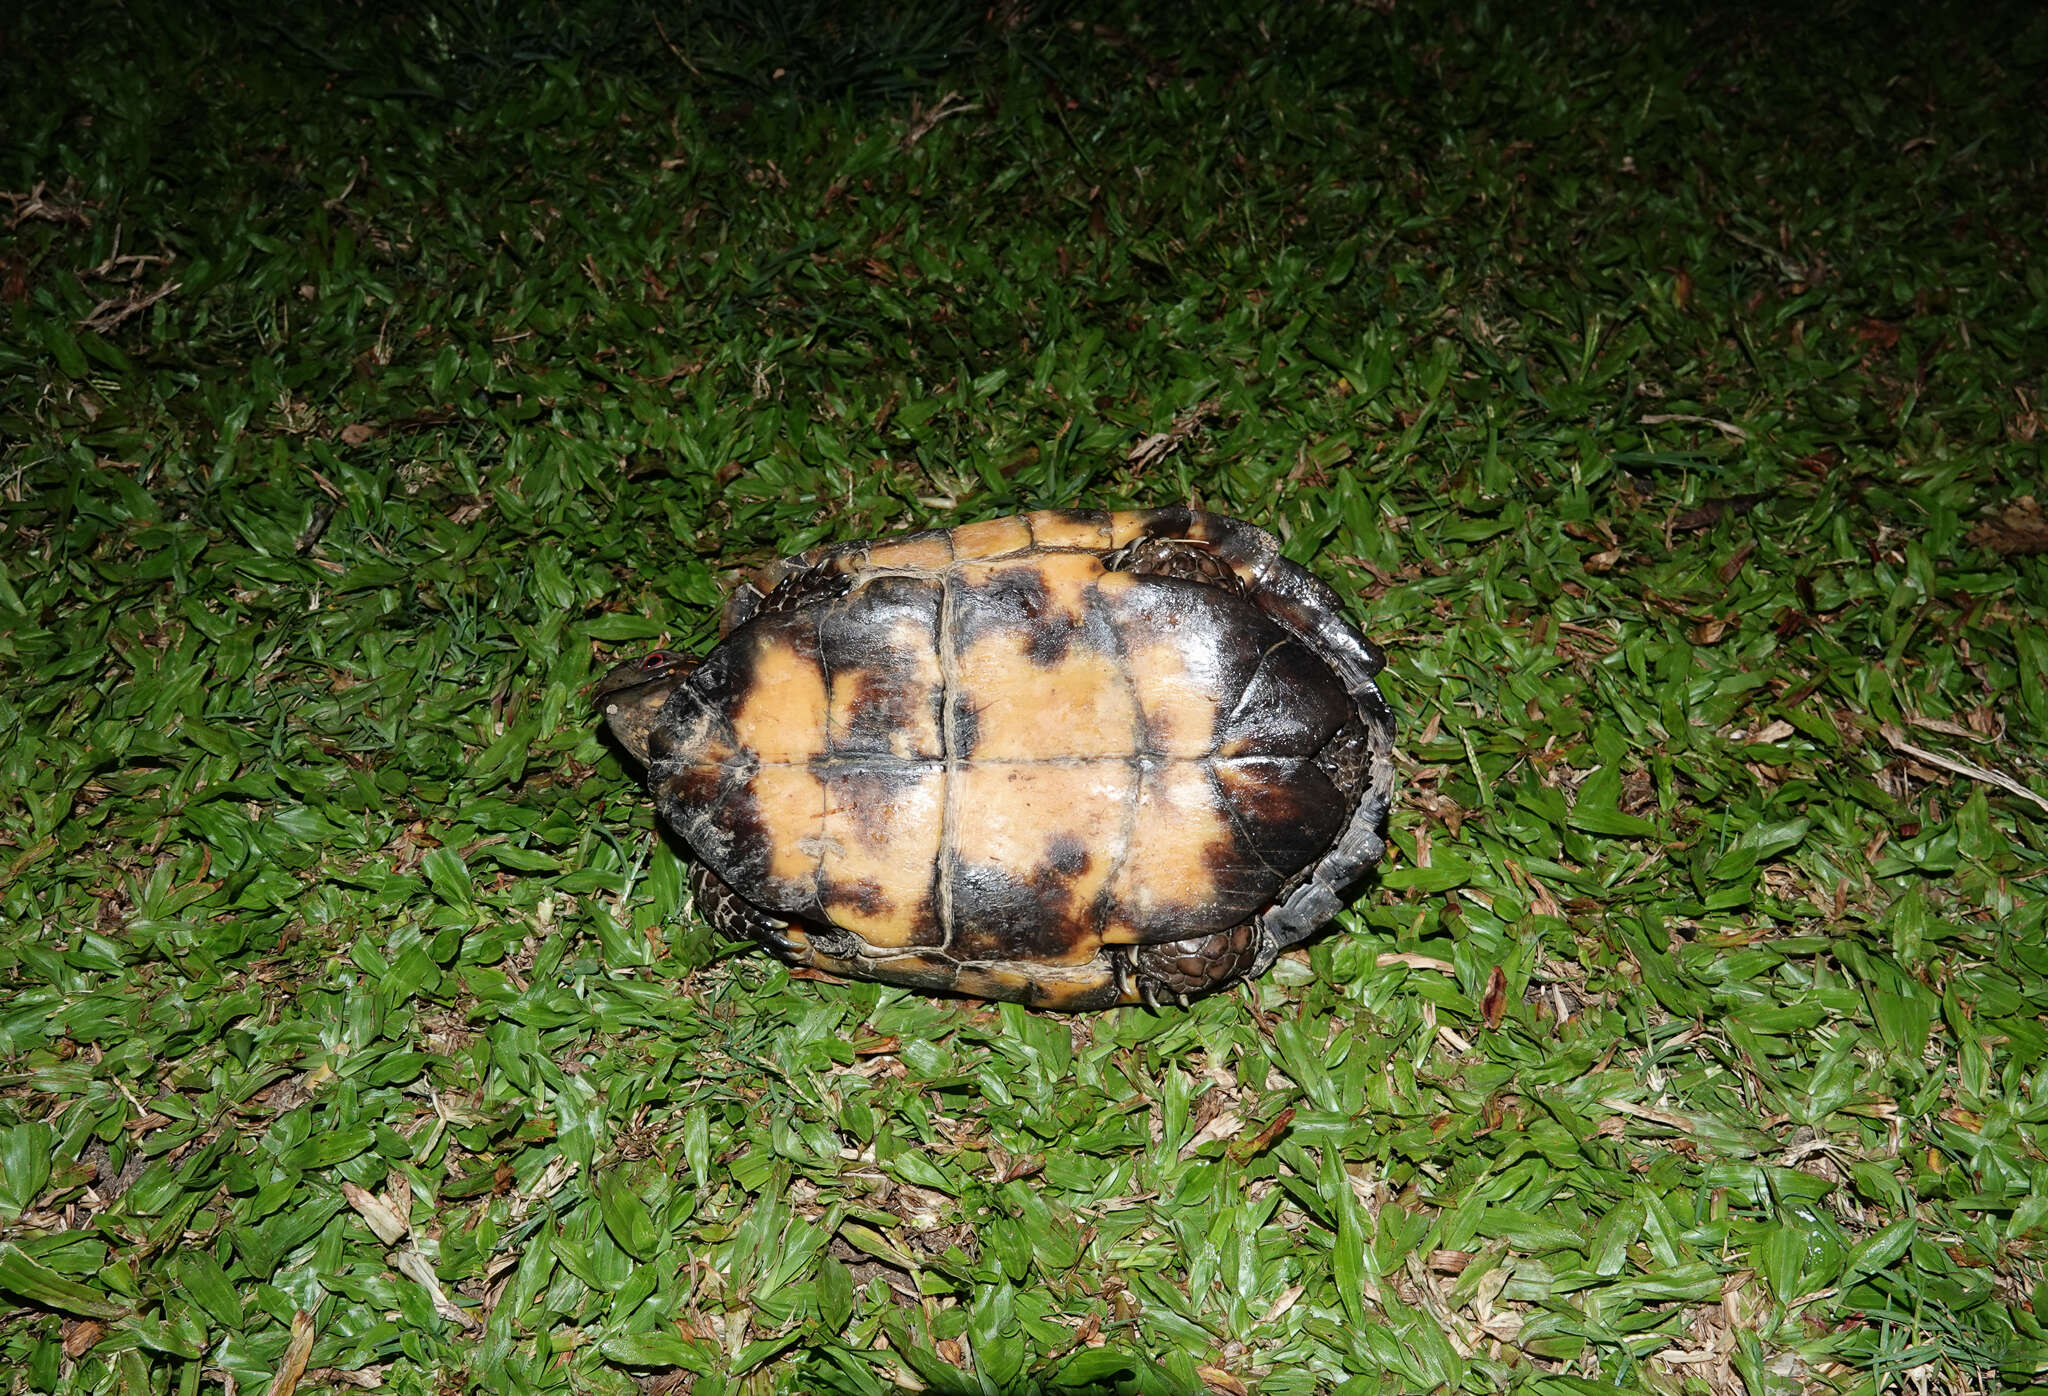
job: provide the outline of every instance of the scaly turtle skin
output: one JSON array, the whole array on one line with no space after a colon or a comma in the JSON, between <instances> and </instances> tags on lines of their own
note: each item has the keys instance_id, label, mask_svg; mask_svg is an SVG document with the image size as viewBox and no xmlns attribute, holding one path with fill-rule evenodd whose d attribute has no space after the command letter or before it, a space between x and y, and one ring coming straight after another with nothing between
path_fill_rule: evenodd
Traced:
<instances>
[{"instance_id":1,"label":"scaly turtle skin","mask_svg":"<svg viewBox=\"0 0 2048 1396\"><path fill-rule=\"evenodd\" d=\"M695 854L692 883L700 912L723 934L760 940L792 964L847 976L1070 1011L1192 997L1254 975L1336 914L1345 890L1381 857L1392 788L1393 715L1373 682L1384 658L1342 615L1337 596L1249 523L1183 508L1138 512L1048 511L934 532L832 546L787 559L732 599L726 636L701 662L666 651L617 667L596 685L596 703L618 741L645 764L661 815Z\"/></svg>"}]
</instances>

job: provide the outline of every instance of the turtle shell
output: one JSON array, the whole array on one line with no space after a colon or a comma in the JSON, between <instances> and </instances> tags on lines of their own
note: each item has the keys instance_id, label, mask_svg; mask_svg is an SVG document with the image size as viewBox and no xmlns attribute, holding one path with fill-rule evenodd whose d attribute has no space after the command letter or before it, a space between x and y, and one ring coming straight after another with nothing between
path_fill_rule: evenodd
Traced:
<instances>
[{"instance_id":1,"label":"turtle shell","mask_svg":"<svg viewBox=\"0 0 2048 1396\"><path fill-rule=\"evenodd\" d=\"M1201 992L1256 971L1337 909L1337 894L1378 856L1390 782L1391 717L1371 680L1381 658L1338 613L1335 597L1252 526L1188 510L1118 513L1050 512L822 550L780 564L767 591L742 597L729 635L664 695L645 736L649 778L662 814L705 867L704 889L737 900L725 916L801 964L878 980L1073 1009Z\"/></svg>"}]
</instances>

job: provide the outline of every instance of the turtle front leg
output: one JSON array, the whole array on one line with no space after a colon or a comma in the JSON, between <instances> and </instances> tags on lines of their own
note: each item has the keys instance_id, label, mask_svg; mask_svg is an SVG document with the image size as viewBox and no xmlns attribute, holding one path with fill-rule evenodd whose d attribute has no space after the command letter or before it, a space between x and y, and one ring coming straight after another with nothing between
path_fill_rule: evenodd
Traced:
<instances>
[{"instance_id":1,"label":"turtle front leg","mask_svg":"<svg viewBox=\"0 0 2048 1396\"><path fill-rule=\"evenodd\" d=\"M775 916L744 898L707 866L692 858L688 863L687 881L697 912L718 933L730 940L751 940L766 947L787 964L797 968L820 968L843 975L858 954L858 941L841 930L796 925Z\"/></svg>"},{"instance_id":2,"label":"turtle front leg","mask_svg":"<svg viewBox=\"0 0 2048 1396\"><path fill-rule=\"evenodd\" d=\"M733 940L750 940L765 946L789 963L803 965L808 959L808 946L788 935L789 923L772 916L742 897L705 865L693 858L688 863L687 881L697 913L720 935Z\"/></svg>"},{"instance_id":3,"label":"turtle front leg","mask_svg":"<svg viewBox=\"0 0 2048 1396\"><path fill-rule=\"evenodd\" d=\"M1247 922L1231 929L1175 941L1126 947L1130 974L1134 974L1139 998L1149 1008L1155 1009L1167 1000L1185 1006L1191 999L1220 989L1248 976L1256 966L1261 948L1257 923Z\"/></svg>"}]
</instances>

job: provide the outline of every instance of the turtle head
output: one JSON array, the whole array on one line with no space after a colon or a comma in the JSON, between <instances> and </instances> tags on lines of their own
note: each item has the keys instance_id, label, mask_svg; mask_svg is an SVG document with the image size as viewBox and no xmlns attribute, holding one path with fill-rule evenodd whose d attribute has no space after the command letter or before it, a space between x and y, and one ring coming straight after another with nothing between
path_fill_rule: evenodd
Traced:
<instances>
[{"instance_id":1,"label":"turtle head","mask_svg":"<svg viewBox=\"0 0 2048 1396\"><path fill-rule=\"evenodd\" d=\"M697 657L677 651L657 650L639 659L623 662L607 672L592 689L592 703L614 737L643 766L648 762L650 741L662 704L698 664Z\"/></svg>"}]
</instances>

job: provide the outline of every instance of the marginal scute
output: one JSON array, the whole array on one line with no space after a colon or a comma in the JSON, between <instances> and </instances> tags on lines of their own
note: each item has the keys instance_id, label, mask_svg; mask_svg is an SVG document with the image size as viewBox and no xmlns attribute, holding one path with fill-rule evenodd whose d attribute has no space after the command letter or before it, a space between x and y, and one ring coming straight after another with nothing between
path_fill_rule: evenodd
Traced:
<instances>
[{"instance_id":1,"label":"marginal scute","mask_svg":"<svg viewBox=\"0 0 2048 1396\"><path fill-rule=\"evenodd\" d=\"M1143 539L1158 538L1206 542L1212 539L1216 531L1213 525L1220 521L1241 528L1246 526L1181 506L1173 506L1158 509L1139 511L1119 511L1109 516L1110 548L1115 549Z\"/></svg>"},{"instance_id":2,"label":"marginal scute","mask_svg":"<svg viewBox=\"0 0 2048 1396\"><path fill-rule=\"evenodd\" d=\"M1084 549L1096 551L1106 550L1110 542L1110 516L1102 511L1080 510L1044 510L1024 516L1036 545L1042 549Z\"/></svg>"},{"instance_id":3,"label":"marginal scute","mask_svg":"<svg viewBox=\"0 0 2048 1396\"><path fill-rule=\"evenodd\" d=\"M907 535L900 539L875 542L867 547L866 567L874 569L895 569L934 572L944 569L953 559L949 535L943 532L925 532Z\"/></svg>"},{"instance_id":4,"label":"marginal scute","mask_svg":"<svg viewBox=\"0 0 2048 1396\"><path fill-rule=\"evenodd\" d=\"M1109 548L1113 550L1121 548L1148 535L1146 531L1148 523L1154 516L1154 511L1140 511L1122 510L1111 512L1109 520Z\"/></svg>"},{"instance_id":5,"label":"marginal scute","mask_svg":"<svg viewBox=\"0 0 2048 1396\"><path fill-rule=\"evenodd\" d=\"M955 557L963 560L992 558L1027 551L1032 545L1032 534L1028 522L1019 516L961 526L953 532L953 550Z\"/></svg>"}]
</instances>

